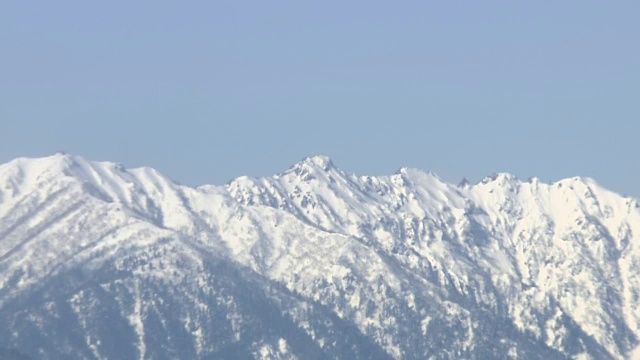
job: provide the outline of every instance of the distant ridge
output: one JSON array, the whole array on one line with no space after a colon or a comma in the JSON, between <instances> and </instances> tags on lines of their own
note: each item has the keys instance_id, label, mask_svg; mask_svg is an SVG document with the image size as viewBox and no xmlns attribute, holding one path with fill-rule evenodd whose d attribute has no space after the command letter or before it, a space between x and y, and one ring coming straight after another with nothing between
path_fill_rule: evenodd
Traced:
<instances>
[{"instance_id":1,"label":"distant ridge","mask_svg":"<svg viewBox=\"0 0 640 360\"><path fill-rule=\"evenodd\" d=\"M0 325L0 347L17 351L0 350L0 354L27 355L34 359L166 359L257 358L263 359L320 358L364 359L417 358L450 359L524 358L529 359L630 359L640 357L640 201L605 189L592 179L575 177L548 184L534 178L525 182L508 173L494 174L477 183L448 184L432 173L406 167L389 176L361 176L343 171L326 156L308 157L278 175L258 178L240 177L224 185L182 186L149 167L129 169L118 163L89 161L79 156L60 153L44 158L22 158L0 165Z\"/></svg>"}]
</instances>

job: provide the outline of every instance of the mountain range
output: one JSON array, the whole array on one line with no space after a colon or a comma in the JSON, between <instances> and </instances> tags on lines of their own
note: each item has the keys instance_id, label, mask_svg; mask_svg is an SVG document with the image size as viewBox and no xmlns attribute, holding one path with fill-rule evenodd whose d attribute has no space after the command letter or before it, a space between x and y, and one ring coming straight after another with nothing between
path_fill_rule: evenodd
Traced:
<instances>
[{"instance_id":1,"label":"mountain range","mask_svg":"<svg viewBox=\"0 0 640 360\"><path fill-rule=\"evenodd\" d=\"M606 189L591 179L575 177L548 184L536 178L525 181L501 172L476 183L448 184L432 173L406 167L389 176L362 176L343 171L325 156L308 157L280 174L262 178L240 177L224 185L183 186L151 168L128 169L118 163L89 161L81 157L59 153L45 158L19 158L0 166L0 350L9 359L609 359L640 359L640 201Z\"/></svg>"}]
</instances>

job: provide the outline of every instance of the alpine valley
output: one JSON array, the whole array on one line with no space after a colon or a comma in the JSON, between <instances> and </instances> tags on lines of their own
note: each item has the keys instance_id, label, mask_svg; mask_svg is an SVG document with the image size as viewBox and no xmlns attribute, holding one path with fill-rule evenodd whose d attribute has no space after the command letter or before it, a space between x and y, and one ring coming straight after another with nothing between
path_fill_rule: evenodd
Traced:
<instances>
[{"instance_id":1,"label":"alpine valley","mask_svg":"<svg viewBox=\"0 0 640 360\"><path fill-rule=\"evenodd\" d=\"M534 178L524 182L507 173L496 174L476 184L451 185L428 172L405 168L390 176L359 176L340 170L325 156L308 157L281 174L263 178L240 177L223 186L206 185L194 188L177 184L151 168L127 169L116 163L90 161L61 153L46 158L20 158L0 166L0 356L13 359L530 359L640 359L640 202L605 189L589 178L571 178L548 184Z\"/></svg>"}]
</instances>

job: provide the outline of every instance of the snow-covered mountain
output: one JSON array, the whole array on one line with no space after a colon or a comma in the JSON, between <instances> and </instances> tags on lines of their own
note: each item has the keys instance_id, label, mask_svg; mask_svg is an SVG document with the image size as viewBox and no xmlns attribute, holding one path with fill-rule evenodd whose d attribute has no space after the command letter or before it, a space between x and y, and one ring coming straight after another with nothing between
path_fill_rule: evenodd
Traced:
<instances>
[{"instance_id":1,"label":"snow-covered mountain","mask_svg":"<svg viewBox=\"0 0 640 360\"><path fill-rule=\"evenodd\" d=\"M247 358L436 359L548 359L640 359L640 203L635 199L623 197L586 178L570 178L549 185L536 179L524 182L508 174L497 174L475 185L445 183L433 174L405 167L392 176L359 176L339 170L326 156L307 158L280 175L264 178L240 177L226 185L192 188L175 183L151 168L126 169L115 163L88 161L76 156L60 154L44 158L15 160L0 166L0 350L0 354L21 353L35 359L235 359Z\"/></svg>"}]
</instances>

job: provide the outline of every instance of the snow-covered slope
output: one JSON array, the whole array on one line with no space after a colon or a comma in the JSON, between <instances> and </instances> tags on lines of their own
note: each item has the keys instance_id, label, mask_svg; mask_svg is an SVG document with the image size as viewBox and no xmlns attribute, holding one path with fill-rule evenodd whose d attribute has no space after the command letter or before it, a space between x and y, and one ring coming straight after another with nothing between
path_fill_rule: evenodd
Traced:
<instances>
[{"instance_id":1,"label":"snow-covered slope","mask_svg":"<svg viewBox=\"0 0 640 360\"><path fill-rule=\"evenodd\" d=\"M71 155L57 154L48 158L15 160L0 166L0 325L0 348L15 349L33 358L60 359L329 358L433 358L437 359L538 358L626 359L640 356L640 213L639 201L606 190L590 179L571 178L548 185L536 179L524 182L508 174L497 174L475 185L448 185L433 174L405 167L392 176L357 176L338 169L326 156L307 158L280 175L264 178L241 177L224 186L187 187L174 183L151 168L127 169L115 163L92 162Z\"/></svg>"}]
</instances>

